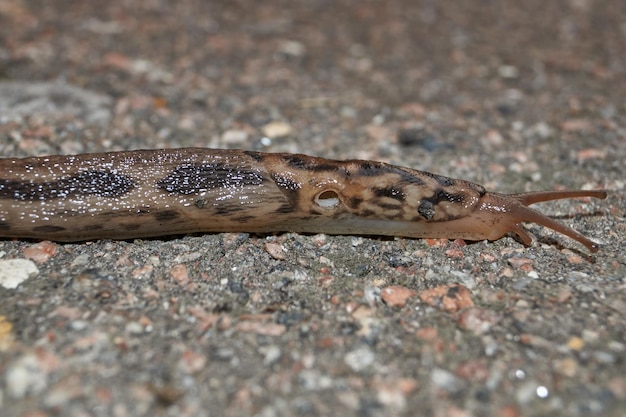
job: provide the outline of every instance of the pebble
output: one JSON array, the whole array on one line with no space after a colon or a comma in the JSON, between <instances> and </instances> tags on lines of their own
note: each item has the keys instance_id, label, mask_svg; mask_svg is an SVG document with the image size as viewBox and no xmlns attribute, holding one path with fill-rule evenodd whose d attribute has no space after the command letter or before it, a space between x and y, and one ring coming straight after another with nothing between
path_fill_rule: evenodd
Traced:
<instances>
[{"instance_id":1,"label":"pebble","mask_svg":"<svg viewBox=\"0 0 626 417\"><path fill-rule=\"evenodd\" d=\"M585 342L579 337L575 336L571 338L570 338L567 343L566 345L569 350L578 351L582 350L585 346Z\"/></svg>"},{"instance_id":2,"label":"pebble","mask_svg":"<svg viewBox=\"0 0 626 417\"><path fill-rule=\"evenodd\" d=\"M408 299L417 293L404 286L397 285L395 286L389 286L382 289L381 293L381 297L384 302L388 305L392 307L403 307Z\"/></svg>"},{"instance_id":3,"label":"pebble","mask_svg":"<svg viewBox=\"0 0 626 417\"><path fill-rule=\"evenodd\" d=\"M200 371L205 368L207 360L206 356L200 353L195 352L187 349L182 354L178 366L179 369L185 373L190 374L194 374Z\"/></svg>"},{"instance_id":4,"label":"pebble","mask_svg":"<svg viewBox=\"0 0 626 417\"><path fill-rule=\"evenodd\" d=\"M6 316L0 314L0 352L6 352L13 344L15 340L15 337L13 323L10 322Z\"/></svg>"},{"instance_id":5,"label":"pebble","mask_svg":"<svg viewBox=\"0 0 626 417\"><path fill-rule=\"evenodd\" d=\"M510 65L501 65L498 69L498 75L503 78L508 79L514 79L518 77L519 75L519 71L517 67Z\"/></svg>"},{"instance_id":6,"label":"pebble","mask_svg":"<svg viewBox=\"0 0 626 417\"><path fill-rule=\"evenodd\" d=\"M403 392L396 387L392 386L382 386L377 393L377 399L379 402L387 407L390 407L396 411L400 411L406 409L406 397Z\"/></svg>"},{"instance_id":7,"label":"pebble","mask_svg":"<svg viewBox=\"0 0 626 417\"><path fill-rule=\"evenodd\" d=\"M533 380L528 380L520 385L515 394L517 402L521 405L525 405L536 398L537 398L537 389L539 388L539 384Z\"/></svg>"},{"instance_id":8,"label":"pebble","mask_svg":"<svg viewBox=\"0 0 626 417\"><path fill-rule=\"evenodd\" d=\"M460 391L462 388L462 384L461 380L452 373L446 370L439 368L434 368L431 374L431 381L433 385L450 393L454 393Z\"/></svg>"},{"instance_id":9,"label":"pebble","mask_svg":"<svg viewBox=\"0 0 626 417\"><path fill-rule=\"evenodd\" d=\"M259 349L260 353L264 356L263 362L265 366L271 365L277 362L281 358L282 352L278 345L271 345L267 346L264 346Z\"/></svg>"},{"instance_id":10,"label":"pebble","mask_svg":"<svg viewBox=\"0 0 626 417\"><path fill-rule=\"evenodd\" d=\"M171 267L170 274L172 277L179 285L184 286L189 283L189 279L187 267L183 264L178 264Z\"/></svg>"},{"instance_id":11,"label":"pebble","mask_svg":"<svg viewBox=\"0 0 626 417\"><path fill-rule=\"evenodd\" d=\"M459 325L462 329L471 331L477 335L481 335L487 332L496 324L501 320L501 315L494 311L472 307L462 312L458 320Z\"/></svg>"},{"instance_id":12,"label":"pebble","mask_svg":"<svg viewBox=\"0 0 626 417\"><path fill-rule=\"evenodd\" d=\"M284 334L287 330L285 325L273 323L261 323L253 321L240 321L235 327L237 331L248 333L252 333L260 335L271 336L280 336Z\"/></svg>"},{"instance_id":13,"label":"pebble","mask_svg":"<svg viewBox=\"0 0 626 417\"><path fill-rule=\"evenodd\" d=\"M221 139L225 145L240 145L244 144L248 141L249 135L245 130L234 129L230 129L223 132Z\"/></svg>"},{"instance_id":14,"label":"pebble","mask_svg":"<svg viewBox=\"0 0 626 417\"><path fill-rule=\"evenodd\" d=\"M303 57L306 53L306 47L303 43L296 41L290 40L286 40L281 42L278 47L278 51L286 55L297 57Z\"/></svg>"},{"instance_id":15,"label":"pebble","mask_svg":"<svg viewBox=\"0 0 626 417\"><path fill-rule=\"evenodd\" d=\"M553 364L554 371L560 374L571 378L575 376L578 369L578 365L576 360L572 358L565 358L560 360L555 360Z\"/></svg>"},{"instance_id":16,"label":"pebble","mask_svg":"<svg viewBox=\"0 0 626 417\"><path fill-rule=\"evenodd\" d=\"M298 381L302 388L308 391L315 391L323 389L328 389L332 387L333 383L333 379L326 375L321 374L318 370L306 369L301 371L298 375Z\"/></svg>"},{"instance_id":17,"label":"pebble","mask_svg":"<svg viewBox=\"0 0 626 417\"><path fill-rule=\"evenodd\" d=\"M344 361L353 371L358 372L362 371L375 362L375 353L366 347L360 347L347 353L344 358Z\"/></svg>"},{"instance_id":18,"label":"pebble","mask_svg":"<svg viewBox=\"0 0 626 417\"><path fill-rule=\"evenodd\" d=\"M266 242L264 246L265 251L274 259L279 260L284 260L286 259L286 255L283 248L282 247L279 243L275 242Z\"/></svg>"},{"instance_id":19,"label":"pebble","mask_svg":"<svg viewBox=\"0 0 626 417\"><path fill-rule=\"evenodd\" d=\"M533 268L534 262L532 259L519 257L513 257L515 258L510 258L507 260L508 264L517 269L521 270L525 272L530 272Z\"/></svg>"},{"instance_id":20,"label":"pebble","mask_svg":"<svg viewBox=\"0 0 626 417\"><path fill-rule=\"evenodd\" d=\"M445 255L449 258L454 259L462 259L464 255L463 254L462 250L458 248L452 248L445 251Z\"/></svg>"},{"instance_id":21,"label":"pebble","mask_svg":"<svg viewBox=\"0 0 626 417\"><path fill-rule=\"evenodd\" d=\"M17 399L22 398L27 395L36 395L40 393L47 387L48 383L46 373L40 364L35 355L26 355L15 361L11 367L7 371L5 378L8 394L12 397Z\"/></svg>"},{"instance_id":22,"label":"pebble","mask_svg":"<svg viewBox=\"0 0 626 417\"><path fill-rule=\"evenodd\" d=\"M266 136L272 139L283 137L285 137L291 134L293 130L291 126L288 123L280 121L275 121L267 124L262 127L262 133Z\"/></svg>"},{"instance_id":23,"label":"pebble","mask_svg":"<svg viewBox=\"0 0 626 417\"><path fill-rule=\"evenodd\" d=\"M24 249L23 253L25 257L34 261L41 264L47 261L57 253L58 249L57 245L49 241L43 241L36 244L30 246Z\"/></svg>"},{"instance_id":24,"label":"pebble","mask_svg":"<svg viewBox=\"0 0 626 417\"><path fill-rule=\"evenodd\" d=\"M465 286L458 284L451 285L443 285L421 292L420 297L422 301L434 307L440 308L448 312L455 312L464 308L473 307L473 303L470 291Z\"/></svg>"},{"instance_id":25,"label":"pebble","mask_svg":"<svg viewBox=\"0 0 626 417\"><path fill-rule=\"evenodd\" d=\"M561 125L561 129L565 132L571 133L575 132L588 131L591 126L589 120L585 119L569 119L564 121Z\"/></svg>"},{"instance_id":26,"label":"pebble","mask_svg":"<svg viewBox=\"0 0 626 417\"><path fill-rule=\"evenodd\" d=\"M79 255L75 258L74 259L70 265L72 267L82 266L87 264L90 260L90 256L88 253L84 253L80 255Z\"/></svg>"},{"instance_id":27,"label":"pebble","mask_svg":"<svg viewBox=\"0 0 626 417\"><path fill-rule=\"evenodd\" d=\"M487 380L490 375L490 371L485 361L479 360L469 360L459 365L455 370L455 375L464 379L471 381L479 382L483 382Z\"/></svg>"},{"instance_id":28,"label":"pebble","mask_svg":"<svg viewBox=\"0 0 626 417\"><path fill-rule=\"evenodd\" d=\"M7 289L15 289L23 282L29 278L37 275L39 271L37 267L33 261L25 259L11 259L9 260L4 260L0 261L0 285Z\"/></svg>"}]
</instances>

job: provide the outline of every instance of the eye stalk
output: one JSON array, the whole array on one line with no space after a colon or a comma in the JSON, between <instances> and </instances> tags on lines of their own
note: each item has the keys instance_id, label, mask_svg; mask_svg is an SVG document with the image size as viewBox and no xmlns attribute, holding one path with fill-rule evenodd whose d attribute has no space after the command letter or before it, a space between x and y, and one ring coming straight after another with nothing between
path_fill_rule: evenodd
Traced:
<instances>
[{"instance_id":1,"label":"eye stalk","mask_svg":"<svg viewBox=\"0 0 626 417\"><path fill-rule=\"evenodd\" d=\"M483 226L492 228L487 237L490 241L497 239L509 232L517 234L525 245L532 244L532 236L522 227L521 222L532 222L551 229L577 241L586 247L589 251L594 253L598 251L601 245L592 241L573 229L527 206L537 203L555 200L584 197L589 197L605 199L608 194L603 190L567 190L563 191L543 191L513 194L486 193L478 210L470 215L467 221L478 220L486 222Z\"/></svg>"}]
</instances>

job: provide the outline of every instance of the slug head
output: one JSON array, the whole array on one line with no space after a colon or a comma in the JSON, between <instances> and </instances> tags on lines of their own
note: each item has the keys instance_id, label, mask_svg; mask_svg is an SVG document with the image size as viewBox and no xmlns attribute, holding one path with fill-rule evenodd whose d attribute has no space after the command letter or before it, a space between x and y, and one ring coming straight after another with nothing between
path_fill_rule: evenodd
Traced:
<instances>
[{"instance_id":1,"label":"slug head","mask_svg":"<svg viewBox=\"0 0 626 417\"><path fill-rule=\"evenodd\" d=\"M592 252L599 250L599 245L561 223L527 206L537 203L552 200L581 197L607 198L604 190L543 191L517 194L489 193L482 186L471 182L373 161L332 161L300 155L273 156L272 177L288 198L295 214L289 228L295 231L394 236L478 240L496 240L511 232L517 234L525 245L532 243L531 235L523 228L522 223L531 222L550 228L580 242Z\"/></svg>"},{"instance_id":2,"label":"slug head","mask_svg":"<svg viewBox=\"0 0 626 417\"><path fill-rule=\"evenodd\" d=\"M424 187L411 184L381 186L380 181L377 186L361 187L353 186L340 189L326 186L320 188L313 198L313 208L319 214L332 215L340 228L342 222L352 226L351 233L357 224L363 234L384 234L411 237L422 237L476 240L496 240L510 233L515 233L526 246L532 244L532 237L521 224L525 222L532 222L549 228L580 242L591 252L598 252L599 245L567 226L527 206L537 203L552 200L582 197L606 198L607 194L602 190L544 191L516 194L487 193L482 186L460 180L449 180L454 182L443 186ZM345 229L337 229L341 233Z\"/></svg>"},{"instance_id":3,"label":"slug head","mask_svg":"<svg viewBox=\"0 0 626 417\"><path fill-rule=\"evenodd\" d=\"M597 252L600 246L575 230L527 206L546 201L583 197L606 198L607 194L605 190L567 190L565 191L543 191L513 194L486 193L475 211L462 220L465 228L469 232L481 235L481 239L495 240L511 232L515 234L527 245L532 244L532 237L522 226L522 222L531 222L544 226L569 237L584 245L591 252Z\"/></svg>"}]
</instances>

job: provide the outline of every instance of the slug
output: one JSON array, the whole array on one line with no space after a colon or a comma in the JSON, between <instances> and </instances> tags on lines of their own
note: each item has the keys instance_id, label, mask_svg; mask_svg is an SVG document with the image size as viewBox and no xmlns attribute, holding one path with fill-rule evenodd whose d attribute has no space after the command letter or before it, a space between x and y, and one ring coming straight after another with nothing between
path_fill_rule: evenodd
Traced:
<instances>
[{"instance_id":1,"label":"slug","mask_svg":"<svg viewBox=\"0 0 626 417\"><path fill-rule=\"evenodd\" d=\"M75 155L0 159L0 237L44 239L58 241L81 241L97 239L127 239L202 232L287 232L400 236L412 238L459 238L469 240L496 240L511 232L517 235L525 245L531 244L532 238L522 226L522 222L533 222L555 230L579 242L592 252L596 252L600 246L572 229L528 207L532 204L552 200L580 197L606 198L605 190L542 191L516 194L494 193L475 183L378 162L359 160L338 161L296 154L193 148L162 150L142 150Z\"/></svg>"}]
</instances>

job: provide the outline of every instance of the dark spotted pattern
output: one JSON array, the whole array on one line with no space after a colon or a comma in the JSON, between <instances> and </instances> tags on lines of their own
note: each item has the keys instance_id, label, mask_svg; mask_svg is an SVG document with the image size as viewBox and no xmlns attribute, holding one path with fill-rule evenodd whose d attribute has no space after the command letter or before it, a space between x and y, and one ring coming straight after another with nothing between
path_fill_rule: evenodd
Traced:
<instances>
[{"instance_id":1,"label":"dark spotted pattern","mask_svg":"<svg viewBox=\"0 0 626 417\"><path fill-rule=\"evenodd\" d=\"M210 163L208 164L189 164L180 166L176 168L166 177L161 180L157 183L160 188L168 192L185 195L202 193L210 190L226 188L239 188L247 186L258 185L262 184L264 180L263 176L257 172L252 170L235 167L223 164Z\"/></svg>"},{"instance_id":2,"label":"dark spotted pattern","mask_svg":"<svg viewBox=\"0 0 626 417\"><path fill-rule=\"evenodd\" d=\"M44 226L39 226L33 227L33 231L37 233L52 233L64 231L67 229L65 227L49 225L42 225Z\"/></svg>"},{"instance_id":3,"label":"dark spotted pattern","mask_svg":"<svg viewBox=\"0 0 626 417\"><path fill-rule=\"evenodd\" d=\"M159 211L154 213L155 219L159 221L160 222L166 222L175 220L179 218L179 214L177 211L173 210L165 210L163 211Z\"/></svg>"},{"instance_id":4,"label":"dark spotted pattern","mask_svg":"<svg viewBox=\"0 0 626 417\"><path fill-rule=\"evenodd\" d=\"M285 162L289 167L300 170L304 170L314 172L320 172L324 171L333 172L338 171L339 167L338 165L330 163L325 163L313 162L307 157L303 157L299 155L287 155L283 158Z\"/></svg>"},{"instance_id":5,"label":"dark spotted pattern","mask_svg":"<svg viewBox=\"0 0 626 417\"><path fill-rule=\"evenodd\" d=\"M392 210L397 210L401 208L401 205L399 204L387 203L378 201L378 202L374 203L377 204L375 205L383 209Z\"/></svg>"},{"instance_id":6,"label":"dark spotted pattern","mask_svg":"<svg viewBox=\"0 0 626 417\"><path fill-rule=\"evenodd\" d=\"M368 161L364 161L359 164L357 175L359 176L370 177L379 176L384 174L383 169L384 168L381 164L373 162Z\"/></svg>"},{"instance_id":7,"label":"dark spotted pattern","mask_svg":"<svg viewBox=\"0 0 626 417\"><path fill-rule=\"evenodd\" d=\"M201 209L205 207L209 202L209 200L205 199L197 199L194 204L196 207Z\"/></svg>"},{"instance_id":8,"label":"dark spotted pattern","mask_svg":"<svg viewBox=\"0 0 626 417\"><path fill-rule=\"evenodd\" d=\"M352 197L347 201L347 205L352 209L356 209L360 206L363 201L363 198L359 197Z\"/></svg>"},{"instance_id":9,"label":"dark spotted pattern","mask_svg":"<svg viewBox=\"0 0 626 417\"><path fill-rule=\"evenodd\" d=\"M276 209L276 213L283 213L281 214L291 213L295 211L294 206L290 204L283 204Z\"/></svg>"},{"instance_id":10,"label":"dark spotted pattern","mask_svg":"<svg viewBox=\"0 0 626 417\"><path fill-rule=\"evenodd\" d=\"M427 200L422 200L419 205L417 209L419 215L423 217L424 219L429 220L433 218L435 214L435 207L433 203L431 201Z\"/></svg>"},{"instance_id":11,"label":"dark spotted pattern","mask_svg":"<svg viewBox=\"0 0 626 417\"><path fill-rule=\"evenodd\" d=\"M435 174L428 173L428 175L432 177L434 179L443 187L450 187L456 184L456 180L455 180L451 178Z\"/></svg>"},{"instance_id":12,"label":"dark spotted pattern","mask_svg":"<svg viewBox=\"0 0 626 417\"><path fill-rule=\"evenodd\" d=\"M127 230L137 230L141 229L144 225L137 223L126 223L122 226Z\"/></svg>"},{"instance_id":13,"label":"dark spotted pattern","mask_svg":"<svg viewBox=\"0 0 626 417\"><path fill-rule=\"evenodd\" d=\"M101 230L103 229L103 225L101 224L91 224L89 225L85 225L83 228L82 226L82 230L93 231L97 230Z\"/></svg>"},{"instance_id":14,"label":"dark spotted pattern","mask_svg":"<svg viewBox=\"0 0 626 417\"><path fill-rule=\"evenodd\" d=\"M423 186L427 184L420 178L411 172L395 166L369 161L354 161L359 163L359 167L357 173L358 176L369 177L376 177L388 175L396 175L400 177L399 184L411 184L419 186Z\"/></svg>"},{"instance_id":15,"label":"dark spotted pattern","mask_svg":"<svg viewBox=\"0 0 626 417\"><path fill-rule=\"evenodd\" d=\"M389 187L385 188L375 188L374 193L376 197L385 197L397 200L401 202L405 200L406 196L403 191L397 188L393 187Z\"/></svg>"},{"instance_id":16,"label":"dark spotted pattern","mask_svg":"<svg viewBox=\"0 0 626 417\"><path fill-rule=\"evenodd\" d=\"M283 193L287 198L290 203L280 207L279 210L285 210L279 212L283 213L289 213L294 211L294 207L296 207L298 202L299 196L299 192L302 186L301 184L289 178L276 174L272 174L272 178L276 184Z\"/></svg>"},{"instance_id":17,"label":"dark spotted pattern","mask_svg":"<svg viewBox=\"0 0 626 417\"><path fill-rule=\"evenodd\" d=\"M240 223L247 223L255 219L255 216L247 215L245 215L243 216L232 217L234 218L232 219Z\"/></svg>"},{"instance_id":18,"label":"dark spotted pattern","mask_svg":"<svg viewBox=\"0 0 626 417\"><path fill-rule=\"evenodd\" d=\"M466 197L464 194L458 193L450 193L442 189L437 189L433 195L429 200L436 204L443 201L448 201L454 203L463 203Z\"/></svg>"},{"instance_id":19,"label":"dark spotted pattern","mask_svg":"<svg viewBox=\"0 0 626 417\"><path fill-rule=\"evenodd\" d=\"M127 193L133 189L135 185L132 179L124 175L103 171L84 171L70 177L61 178L57 181L43 182L26 181L22 182L0 179L0 198L8 198L22 201L49 200L67 198L71 196L83 196L96 195L101 197L112 198L118 197Z\"/></svg>"},{"instance_id":20,"label":"dark spotted pattern","mask_svg":"<svg viewBox=\"0 0 626 417\"><path fill-rule=\"evenodd\" d=\"M248 151L243 151L243 153L254 159L257 162L261 162L264 158L263 154L259 153L260 152Z\"/></svg>"},{"instance_id":21,"label":"dark spotted pattern","mask_svg":"<svg viewBox=\"0 0 626 417\"><path fill-rule=\"evenodd\" d=\"M241 211L246 209L246 207L241 205L231 204L219 204L221 205L216 205L212 206L214 210L215 215L222 216L230 215Z\"/></svg>"},{"instance_id":22,"label":"dark spotted pattern","mask_svg":"<svg viewBox=\"0 0 626 417\"><path fill-rule=\"evenodd\" d=\"M287 177L276 174L272 174L272 178L277 185L284 190L290 192L296 192L303 187L301 184Z\"/></svg>"}]
</instances>

